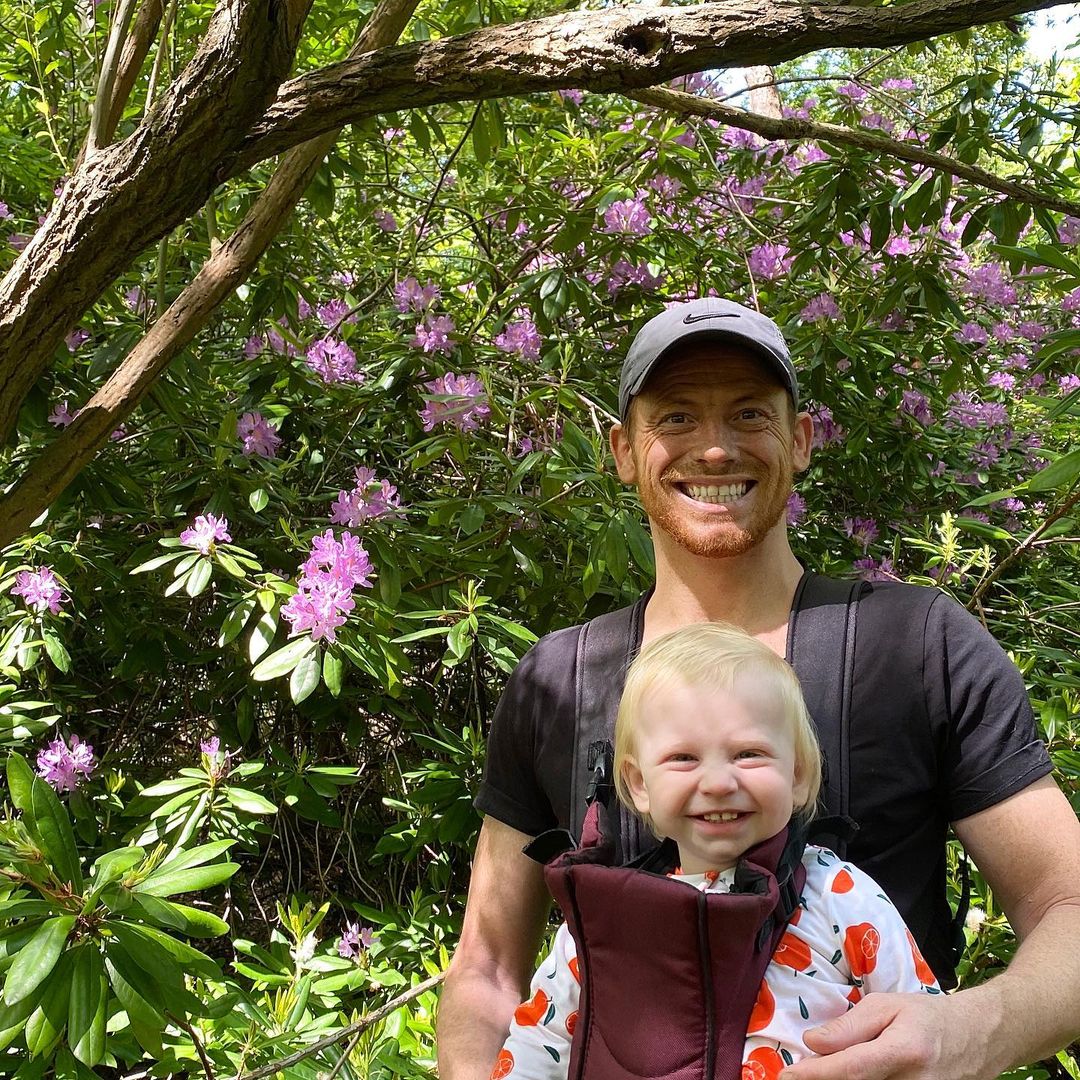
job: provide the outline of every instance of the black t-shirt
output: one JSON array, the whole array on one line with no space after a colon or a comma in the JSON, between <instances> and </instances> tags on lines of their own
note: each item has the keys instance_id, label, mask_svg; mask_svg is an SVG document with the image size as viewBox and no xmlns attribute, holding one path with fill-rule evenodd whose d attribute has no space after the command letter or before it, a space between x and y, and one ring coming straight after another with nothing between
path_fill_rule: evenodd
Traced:
<instances>
[{"instance_id":1,"label":"black t-shirt","mask_svg":"<svg viewBox=\"0 0 1080 1080\"><path fill-rule=\"evenodd\" d=\"M897 583L876 583L866 589L859 604L852 687L849 753L850 814L860 827L848 846L847 857L881 884L906 921L942 985L956 985L950 962L951 916L945 894L945 841L948 825L1002 801L1051 771L1049 756L1038 735L1021 675L982 625L943 593ZM513 672L494 715L484 779L475 803L479 810L530 836L558 826L576 833L580 823L569 820L579 626L553 632L537 642ZM631 653L636 653L643 627L632 627ZM610 676L622 681L621 669Z\"/></svg>"}]
</instances>

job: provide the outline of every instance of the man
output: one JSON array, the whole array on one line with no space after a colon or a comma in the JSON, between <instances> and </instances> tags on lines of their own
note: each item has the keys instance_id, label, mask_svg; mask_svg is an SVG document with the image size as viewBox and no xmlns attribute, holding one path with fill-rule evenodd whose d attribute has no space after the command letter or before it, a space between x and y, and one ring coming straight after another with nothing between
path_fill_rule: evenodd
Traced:
<instances>
[{"instance_id":1,"label":"man","mask_svg":"<svg viewBox=\"0 0 1080 1080\"><path fill-rule=\"evenodd\" d=\"M860 603L852 685L849 758L850 814L861 824L848 856L884 884L940 976L949 976L943 852L946 827L950 822L1004 907L1022 944L1007 972L977 988L935 1002L908 995L870 995L844 1016L806 1035L807 1046L820 1055L784 1071L793 1080L991 1079L1006 1069L1052 1053L1080 1032L1080 951L1070 945L1080 939L1080 823L1050 777L1047 754L1038 742L1020 676L978 624L936 591L895 585L874 588ZM671 307L645 325L627 354L620 385L620 422L612 428L611 445L620 479L636 485L651 526L656 559L656 588L639 607L627 652L679 625L709 620L734 622L785 656L792 605L804 574L786 536L785 507L794 474L808 466L813 424L799 406L798 383L782 336L772 320L727 301L708 299ZM578 627L544 637L517 668L497 710L478 807L487 815L478 842L461 940L444 989L438 1022L442 1080L486 1077L527 981L549 905L540 867L520 852L532 835L557 824L575 829L570 788Z\"/></svg>"}]
</instances>

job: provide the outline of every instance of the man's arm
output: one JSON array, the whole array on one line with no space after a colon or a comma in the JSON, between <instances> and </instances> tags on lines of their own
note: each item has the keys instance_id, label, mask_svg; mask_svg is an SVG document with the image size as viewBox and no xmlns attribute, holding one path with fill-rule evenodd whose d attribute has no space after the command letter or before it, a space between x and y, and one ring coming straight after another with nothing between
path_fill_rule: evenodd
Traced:
<instances>
[{"instance_id":1,"label":"man's arm","mask_svg":"<svg viewBox=\"0 0 1080 1080\"><path fill-rule=\"evenodd\" d=\"M1053 780L1045 777L997 805L954 823L955 830L995 893L1021 943L1007 971L979 986L939 999L908 995L870 995L844 1016L806 1034L806 1046L823 1057L804 1060L782 1074L794 1080L990 1080L1006 1070L1053 1054L1080 1034L1080 872L1080 822Z\"/></svg>"},{"instance_id":2,"label":"man's arm","mask_svg":"<svg viewBox=\"0 0 1080 1080\"><path fill-rule=\"evenodd\" d=\"M524 998L536 960L550 902L541 866L522 854L522 849L532 838L488 816L482 826L475 854L461 936L441 992L436 1031L440 1080L488 1080L495 1058L506 1036L514 1009Z\"/></svg>"}]
</instances>

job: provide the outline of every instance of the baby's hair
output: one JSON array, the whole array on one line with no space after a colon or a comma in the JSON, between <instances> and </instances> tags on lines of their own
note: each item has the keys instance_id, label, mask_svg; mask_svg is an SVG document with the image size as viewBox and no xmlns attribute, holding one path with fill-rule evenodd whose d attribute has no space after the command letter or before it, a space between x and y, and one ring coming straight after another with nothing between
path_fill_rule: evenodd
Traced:
<instances>
[{"instance_id":1,"label":"baby's hair","mask_svg":"<svg viewBox=\"0 0 1080 1080\"><path fill-rule=\"evenodd\" d=\"M663 635L646 645L629 667L616 720L613 771L617 795L624 804L637 814L623 774L626 758L634 755L636 723L644 694L677 686L730 690L740 676L748 675L774 689L794 734L795 777L806 785L806 801L794 809L805 821L813 817L821 783L821 756L816 734L796 676L790 665L763 643L739 629L723 622L693 624Z\"/></svg>"}]
</instances>

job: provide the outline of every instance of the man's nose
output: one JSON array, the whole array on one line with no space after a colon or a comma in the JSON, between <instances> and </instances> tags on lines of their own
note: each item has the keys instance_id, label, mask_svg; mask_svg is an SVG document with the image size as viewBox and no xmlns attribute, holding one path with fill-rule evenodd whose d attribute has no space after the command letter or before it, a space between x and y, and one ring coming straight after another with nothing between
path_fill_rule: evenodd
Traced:
<instances>
[{"instance_id":1,"label":"man's nose","mask_svg":"<svg viewBox=\"0 0 1080 1080\"><path fill-rule=\"evenodd\" d=\"M724 463L735 457L734 453L732 433L728 425L718 422L702 425L702 440L699 447L699 455L703 461L712 464Z\"/></svg>"}]
</instances>

